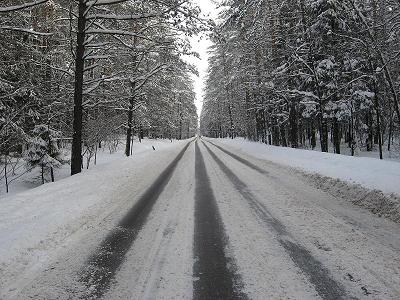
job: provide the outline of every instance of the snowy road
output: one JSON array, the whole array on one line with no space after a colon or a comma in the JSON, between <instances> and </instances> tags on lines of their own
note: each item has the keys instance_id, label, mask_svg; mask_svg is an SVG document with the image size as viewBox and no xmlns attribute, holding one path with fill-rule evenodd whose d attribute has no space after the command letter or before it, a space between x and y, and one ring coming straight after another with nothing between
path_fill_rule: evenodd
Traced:
<instances>
[{"instance_id":1,"label":"snowy road","mask_svg":"<svg viewBox=\"0 0 400 300\"><path fill-rule=\"evenodd\" d=\"M35 269L34 274L3 295L4 299L152 299L400 299L400 226L313 187L286 168L239 153L215 141L199 139L178 147L173 157L162 163L149 163L155 176L142 174L145 181L136 193L117 194L116 199L123 199L102 211L101 219L94 219L78 230L60 247L44 267ZM144 168L143 172L152 173Z\"/></svg>"}]
</instances>

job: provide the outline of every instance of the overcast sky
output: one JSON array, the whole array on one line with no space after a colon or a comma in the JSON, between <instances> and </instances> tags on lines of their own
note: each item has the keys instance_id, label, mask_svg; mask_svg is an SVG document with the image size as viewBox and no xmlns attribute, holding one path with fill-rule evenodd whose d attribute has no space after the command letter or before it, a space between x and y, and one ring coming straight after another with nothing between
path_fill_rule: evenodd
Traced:
<instances>
[{"instance_id":1,"label":"overcast sky","mask_svg":"<svg viewBox=\"0 0 400 300\"><path fill-rule=\"evenodd\" d=\"M192 37L191 41L193 48L193 50L199 53L201 59L191 58L190 62L196 65L199 72L199 77L193 76L195 92L196 92L196 103L197 111L200 118L201 106L202 108L203 90L204 82L207 69L207 61L208 57L207 53L207 49L212 43L205 37L199 41L199 37ZM217 12L216 7L212 4L211 0L193 0L202 10L203 14L208 15L215 20L217 17Z\"/></svg>"}]
</instances>

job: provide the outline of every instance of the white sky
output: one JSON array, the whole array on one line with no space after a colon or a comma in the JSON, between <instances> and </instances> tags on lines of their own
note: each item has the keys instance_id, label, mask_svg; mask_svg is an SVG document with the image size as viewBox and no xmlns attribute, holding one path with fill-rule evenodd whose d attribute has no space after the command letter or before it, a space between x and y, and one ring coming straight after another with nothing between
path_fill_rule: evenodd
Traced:
<instances>
[{"instance_id":1,"label":"white sky","mask_svg":"<svg viewBox=\"0 0 400 300\"><path fill-rule=\"evenodd\" d=\"M188 59L192 64L196 65L199 72L199 77L193 75L194 85L195 90L196 94L196 105L199 118L202 106L203 92L204 82L207 70L208 62L207 48L211 45L210 39L209 41L205 35L200 41L198 37L194 37L190 40L194 51L199 53L201 59L193 58ZM194 3L198 5L201 9L203 14L215 20L216 20L217 16L217 10L214 4L209 0L193 0Z\"/></svg>"}]
</instances>

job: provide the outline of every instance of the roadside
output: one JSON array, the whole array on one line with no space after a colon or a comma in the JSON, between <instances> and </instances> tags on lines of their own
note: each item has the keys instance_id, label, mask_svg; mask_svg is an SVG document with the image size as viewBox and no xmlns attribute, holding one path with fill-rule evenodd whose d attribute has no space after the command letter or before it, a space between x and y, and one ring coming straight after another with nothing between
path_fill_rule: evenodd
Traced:
<instances>
[{"instance_id":1,"label":"roadside","mask_svg":"<svg viewBox=\"0 0 400 300\"><path fill-rule=\"evenodd\" d=\"M275 164L277 168L285 168L296 173L306 182L329 193L334 196L343 198L378 215L396 222L400 222L400 162L384 161L378 159L362 157L353 157L313 151L271 146L260 143L252 142L241 139L207 139L207 140L228 150L255 158L261 163L266 162Z\"/></svg>"},{"instance_id":2,"label":"roadside","mask_svg":"<svg viewBox=\"0 0 400 300\"><path fill-rule=\"evenodd\" d=\"M31 171L28 171L25 161L21 158L16 157L11 160L12 162L8 167L8 173L9 193L6 192L4 172L0 172L0 200L37 187L42 186L40 170L40 167L33 168ZM97 149L95 157L93 152L88 165L88 155L84 154L84 168L82 169L82 173L86 173L104 165L124 158L125 145L124 141L117 140L112 142L102 142L102 148ZM146 152L151 152L154 146L156 150L160 150L168 148L171 146L171 141L166 139L153 139L143 138L140 143L136 138L133 142L133 146L132 150L133 156ZM56 182L70 176L70 165L67 163L58 168L54 168L55 180ZM70 159L70 146L68 143L62 150L65 161ZM45 184L51 184L49 174L45 174ZM0 160L0 171L3 167ZM174 139L172 143L177 142Z\"/></svg>"},{"instance_id":3,"label":"roadside","mask_svg":"<svg viewBox=\"0 0 400 300\"><path fill-rule=\"evenodd\" d=\"M80 240L85 237L85 249L93 250L116 223L133 204L131 199L136 199L155 179L186 145L187 141L171 142L161 151L150 150L133 156L129 158L121 158L93 169L89 172L80 174L9 197L2 201L0 209L0 298L9 299L20 290L34 279L37 274L45 270L51 261L69 244ZM81 257L70 257L74 265L81 263ZM79 255L83 256L90 254L83 251Z\"/></svg>"}]
</instances>

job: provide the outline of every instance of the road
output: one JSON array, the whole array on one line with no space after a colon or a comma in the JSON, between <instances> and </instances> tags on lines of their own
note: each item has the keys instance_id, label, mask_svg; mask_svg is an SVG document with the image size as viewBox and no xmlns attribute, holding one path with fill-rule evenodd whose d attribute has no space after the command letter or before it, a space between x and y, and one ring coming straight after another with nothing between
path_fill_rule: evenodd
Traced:
<instances>
[{"instance_id":1,"label":"road","mask_svg":"<svg viewBox=\"0 0 400 300\"><path fill-rule=\"evenodd\" d=\"M188 143L167 166L142 192L112 211L104 213L104 220L68 242L48 269L37 272L37 276L15 295L15 299L271 299L400 299L400 226L354 206L344 199L334 197L310 185L303 179L286 168L222 147L216 140L197 139Z\"/></svg>"}]
</instances>

